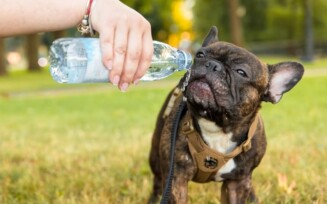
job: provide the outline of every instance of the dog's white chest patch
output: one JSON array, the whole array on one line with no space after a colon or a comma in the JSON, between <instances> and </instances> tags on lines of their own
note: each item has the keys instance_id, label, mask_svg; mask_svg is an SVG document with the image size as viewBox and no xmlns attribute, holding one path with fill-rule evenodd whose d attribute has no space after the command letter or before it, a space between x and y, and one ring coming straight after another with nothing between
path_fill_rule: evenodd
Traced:
<instances>
[{"instance_id":1,"label":"dog's white chest patch","mask_svg":"<svg viewBox=\"0 0 327 204\"><path fill-rule=\"evenodd\" d=\"M225 154L229 153L234 150L237 145L237 143L236 142L232 142L232 133L227 133L227 134L222 131L222 129L213 122L205 119L201 117L198 121L198 123L201 129L202 136L204 140L208 145L211 148L221 153ZM219 176L222 174L231 172L236 166L234 159L230 159L217 173L215 177L215 181L220 181L224 180Z\"/></svg>"}]
</instances>

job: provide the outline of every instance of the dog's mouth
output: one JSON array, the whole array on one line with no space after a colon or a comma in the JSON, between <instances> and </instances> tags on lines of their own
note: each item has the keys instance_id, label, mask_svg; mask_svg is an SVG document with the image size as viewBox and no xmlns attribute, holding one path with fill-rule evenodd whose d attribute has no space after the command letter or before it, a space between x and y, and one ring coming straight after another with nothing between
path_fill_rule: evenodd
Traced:
<instances>
[{"instance_id":1,"label":"dog's mouth","mask_svg":"<svg viewBox=\"0 0 327 204\"><path fill-rule=\"evenodd\" d=\"M199 79L189 83L187 90L187 97L189 102L197 104L197 106L201 106L206 109L211 107L216 106L216 103L214 95L212 90L208 82L204 79Z\"/></svg>"},{"instance_id":2,"label":"dog's mouth","mask_svg":"<svg viewBox=\"0 0 327 204\"><path fill-rule=\"evenodd\" d=\"M199 78L191 80L188 85L186 91L185 95L189 104L196 109L200 116L205 117L212 117L222 112L230 103L230 97L228 86L218 79L212 82L208 81L204 76L203 78Z\"/></svg>"}]
</instances>

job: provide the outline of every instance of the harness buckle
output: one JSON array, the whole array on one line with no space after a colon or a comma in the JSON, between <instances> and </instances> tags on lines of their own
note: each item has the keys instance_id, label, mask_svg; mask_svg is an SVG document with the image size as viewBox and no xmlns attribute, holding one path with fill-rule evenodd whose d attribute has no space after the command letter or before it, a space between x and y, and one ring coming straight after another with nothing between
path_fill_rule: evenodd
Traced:
<instances>
[{"instance_id":1,"label":"harness buckle","mask_svg":"<svg viewBox=\"0 0 327 204\"><path fill-rule=\"evenodd\" d=\"M250 150L252 146L251 144L251 140L250 142L244 144L242 147L243 152L246 152Z\"/></svg>"},{"instance_id":2,"label":"harness buckle","mask_svg":"<svg viewBox=\"0 0 327 204\"><path fill-rule=\"evenodd\" d=\"M182 126L182 130L184 134L188 134L194 131L194 127L191 121L185 121Z\"/></svg>"}]
</instances>

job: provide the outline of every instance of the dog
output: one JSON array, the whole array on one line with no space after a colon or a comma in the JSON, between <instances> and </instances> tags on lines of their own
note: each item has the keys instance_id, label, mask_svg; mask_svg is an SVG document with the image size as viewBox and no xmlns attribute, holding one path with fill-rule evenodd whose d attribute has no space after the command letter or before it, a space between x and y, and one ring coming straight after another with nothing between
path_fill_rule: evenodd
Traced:
<instances>
[{"instance_id":1,"label":"dog","mask_svg":"<svg viewBox=\"0 0 327 204\"><path fill-rule=\"evenodd\" d=\"M245 49L229 43L218 40L218 31L216 27L212 27L203 42L202 46L195 55L192 67L183 77L174 90L170 92L159 114L152 140L149 161L154 176L153 183L153 191L148 203L155 203L159 200L167 181L166 180L169 172L171 140L172 129L179 111L181 116L177 121L179 122L175 143L172 183L168 202L182 204L187 203L188 193L187 185L189 181L203 183L213 181L223 182L221 189L221 202L237 204L250 202L255 203L259 202L254 190L251 179L253 170L258 166L266 151L266 139L263 121L259 113L261 102L270 102L274 104L280 101L284 93L289 91L299 82L303 75L304 69L300 63L294 62L283 62L276 64L268 65L259 60L255 55ZM180 105L184 101L186 108L179 110Z\"/></svg>"}]
</instances>

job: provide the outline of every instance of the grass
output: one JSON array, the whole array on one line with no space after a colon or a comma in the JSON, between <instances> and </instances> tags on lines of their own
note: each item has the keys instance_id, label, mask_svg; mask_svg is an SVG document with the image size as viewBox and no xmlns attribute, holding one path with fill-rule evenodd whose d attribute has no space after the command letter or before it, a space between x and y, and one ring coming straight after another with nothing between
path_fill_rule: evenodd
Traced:
<instances>
[{"instance_id":1,"label":"grass","mask_svg":"<svg viewBox=\"0 0 327 204\"><path fill-rule=\"evenodd\" d=\"M18 72L6 78L0 78L0 203L9 204L23 203L44 204L52 203L59 204L120 203L124 204L137 203L145 203L150 193L152 178L148 163L148 152L157 114L168 92L177 83L180 73L163 81L144 83L132 88L126 93L121 93L110 85L104 84L82 85L63 85L54 83L47 72L29 74ZM327 176L327 131L325 124L327 113L327 99L326 94L327 76L305 77L294 90L286 94L278 105L264 104L261 112L264 118L268 139L268 150L261 164L254 172L253 178L258 197L265 203L327 203L327 192L325 180ZM219 203L219 183L212 183L202 185L190 183L190 203Z\"/></svg>"}]
</instances>

